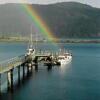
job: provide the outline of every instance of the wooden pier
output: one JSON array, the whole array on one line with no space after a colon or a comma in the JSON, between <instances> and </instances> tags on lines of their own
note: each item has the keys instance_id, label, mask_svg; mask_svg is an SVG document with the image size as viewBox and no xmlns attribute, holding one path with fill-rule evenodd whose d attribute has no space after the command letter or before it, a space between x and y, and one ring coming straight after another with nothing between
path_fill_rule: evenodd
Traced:
<instances>
[{"instance_id":1,"label":"wooden pier","mask_svg":"<svg viewBox=\"0 0 100 100\"><path fill-rule=\"evenodd\" d=\"M41 51L42 52L38 52L33 55L27 55L29 56L23 55L19 56L6 61L0 63L0 93L2 93L1 88L2 85L1 80L1 76L3 73L7 73L7 80L6 78L7 82L7 86L8 90L11 90L9 91L13 92L14 82L14 76L13 78L14 74L13 76L14 72L15 67L16 68L18 69L17 71L18 77L17 81L18 79L18 84L20 84L21 78L21 72L20 72L21 70L20 70L22 66L22 79L24 80L25 78L25 68L27 68L27 75L30 73L32 73L33 67L34 66L36 71L37 69L38 71L38 63L42 61L45 61L45 64L49 70L50 69L53 67L51 66L55 64L54 63L56 56L55 54L49 52L49 53Z\"/></svg>"}]
</instances>

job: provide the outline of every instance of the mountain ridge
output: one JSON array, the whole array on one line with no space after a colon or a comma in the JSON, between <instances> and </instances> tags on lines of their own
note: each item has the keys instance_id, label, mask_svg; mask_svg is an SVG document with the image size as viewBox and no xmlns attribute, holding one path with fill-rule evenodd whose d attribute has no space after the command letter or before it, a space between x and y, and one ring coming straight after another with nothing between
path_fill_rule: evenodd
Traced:
<instances>
[{"instance_id":1,"label":"mountain ridge","mask_svg":"<svg viewBox=\"0 0 100 100\"><path fill-rule=\"evenodd\" d=\"M100 37L100 14L100 10L99 8L95 8L91 6L84 4L73 2L62 2L64 3L59 3L47 5L31 4L34 8L39 14L46 23L54 33L55 36L63 38L95 38ZM8 4L0 5L0 33L5 35L10 34L12 33L13 35L17 34L21 35L20 34L24 36L25 35L27 36L30 32L30 28L29 26L33 23L30 17L26 12L25 9L23 9L21 4L13 4L12 3ZM39 29L35 27L35 32L33 33L37 32L40 34L38 30Z\"/></svg>"}]
</instances>

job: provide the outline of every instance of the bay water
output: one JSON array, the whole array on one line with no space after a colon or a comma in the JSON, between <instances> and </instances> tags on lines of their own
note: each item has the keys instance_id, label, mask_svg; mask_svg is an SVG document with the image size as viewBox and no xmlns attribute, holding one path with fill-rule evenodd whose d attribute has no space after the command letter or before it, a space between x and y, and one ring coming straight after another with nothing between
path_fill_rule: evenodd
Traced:
<instances>
[{"instance_id":1,"label":"bay water","mask_svg":"<svg viewBox=\"0 0 100 100\"><path fill-rule=\"evenodd\" d=\"M65 44L60 43L59 44L55 44L63 48L71 51L73 56L72 61L68 64L66 66L62 66L58 67L57 66L53 67L51 71L48 71L46 67L41 65L39 68L38 72L33 71L33 73L27 81L14 91L14 93L10 93L6 91L3 91L2 96L1 94L0 100L100 100L100 44L96 44L90 43L92 44L86 43L71 44L63 43ZM27 49L27 44L25 43L9 43L4 42L0 43L0 60L1 62L10 58L24 54L26 54L25 53ZM42 44L38 44L38 48L44 50L57 50L57 48L55 48L51 45L46 43L40 43ZM6 84L7 83L3 81L2 84ZM7 76L3 75L2 78ZM3 88L6 86L5 85L1 87Z\"/></svg>"}]
</instances>

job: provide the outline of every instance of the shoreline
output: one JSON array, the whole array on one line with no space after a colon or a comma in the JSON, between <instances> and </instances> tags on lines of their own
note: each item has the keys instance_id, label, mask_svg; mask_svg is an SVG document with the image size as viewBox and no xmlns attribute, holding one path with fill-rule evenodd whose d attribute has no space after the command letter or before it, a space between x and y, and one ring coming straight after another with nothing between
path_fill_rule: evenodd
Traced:
<instances>
[{"instance_id":1,"label":"shoreline","mask_svg":"<svg viewBox=\"0 0 100 100\"><path fill-rule=\"evenodd\" d=\"M100 43L100 39L63 39L65 40L61 39L63 40L58 40L54 43ZM13 42L26 42L26 43L30 41L22 39L0 39L0 42L10 42L8 43ZM49 43L49 41L47 41L39 40L41 41L37 41L39 43ZM32 42L35 43L37 42L35 41Z\"/></svg>"}]
</instances>

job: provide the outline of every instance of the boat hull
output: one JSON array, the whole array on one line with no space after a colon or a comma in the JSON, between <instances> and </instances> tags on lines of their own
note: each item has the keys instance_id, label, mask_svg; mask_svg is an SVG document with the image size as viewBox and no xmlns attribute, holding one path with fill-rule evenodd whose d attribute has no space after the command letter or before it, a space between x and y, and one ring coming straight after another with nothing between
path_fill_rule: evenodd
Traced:
<instances>
[{"instance_id":1,"label":"boat hull","mask_svg":"<svg viewBox=\"0 0 100 100\"><path fill-rule=\"evenodd\" d=\"M68 56L63 59L59 59L58 61L60 64L61 65L65 65L69 63L70 61L71 63L72 58L71 54L70 56Z\"/></svg>"}]
</instances>

